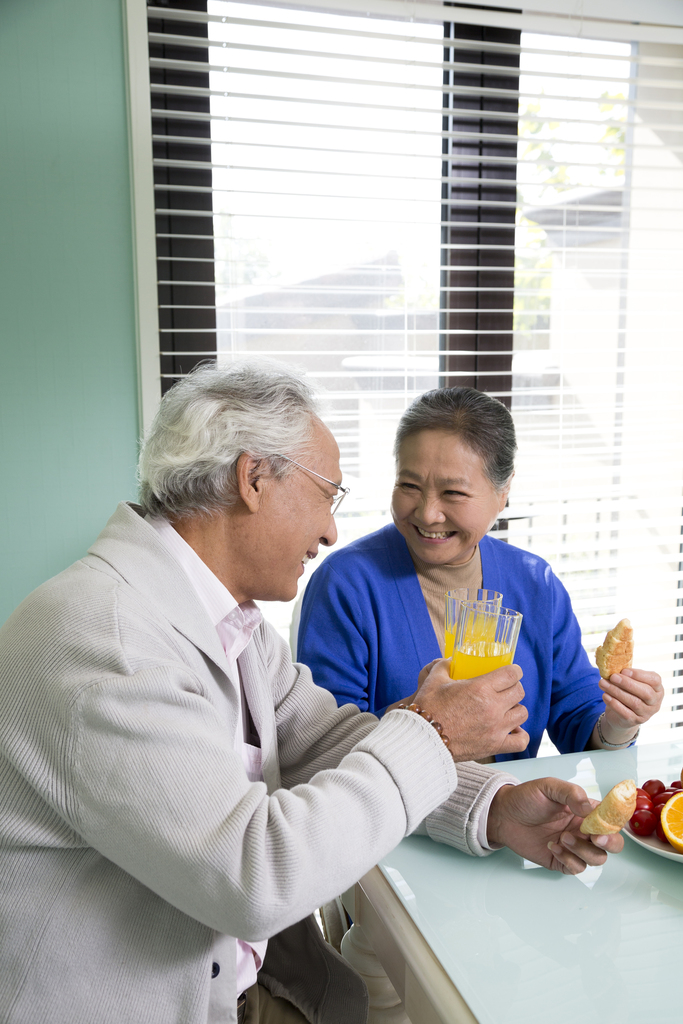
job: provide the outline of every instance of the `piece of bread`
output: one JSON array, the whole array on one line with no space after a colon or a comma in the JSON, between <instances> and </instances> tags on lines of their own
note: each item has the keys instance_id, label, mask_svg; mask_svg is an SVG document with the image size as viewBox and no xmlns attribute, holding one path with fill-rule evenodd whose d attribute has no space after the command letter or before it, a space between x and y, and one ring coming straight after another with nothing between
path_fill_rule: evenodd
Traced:
<instances>
[{"instance_id":1,"label":"piece of bread","mask_svg":"<svg viewBox=\"0 0 683 1024\"><path fill-rule=\"evenodd\" d=\"M621 782L611 789L605 797L581 823L580 831L585 834L594 834L598 835L615 833L621 830L632 816L635 810L637 797L635 781L630 779Z\"/></svg>"},{"instance_id":2,"label":"piece of bread","mask_svg":"<svg viewBox=\"0 0 683 1024\"><path fill-rule=\"evenodd\" d=\"M595 654L596 663L602 677L608 680L613 673L620 673L623 669L632 667L633 649L633 631L629 619L623 619L612 629L607 632L604 643L596 649Z\"/></svg>"}]
</instances>

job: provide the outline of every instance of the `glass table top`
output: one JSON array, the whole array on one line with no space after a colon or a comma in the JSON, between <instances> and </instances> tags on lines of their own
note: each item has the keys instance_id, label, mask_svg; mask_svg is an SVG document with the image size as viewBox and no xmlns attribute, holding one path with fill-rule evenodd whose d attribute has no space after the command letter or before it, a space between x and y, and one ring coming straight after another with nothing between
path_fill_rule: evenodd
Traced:
<instances>
[{"instance_id":1,"label":"glass table top","mask_svg":"<svg viewBox=\"0 0 683 1024\"><path fill-rule=\"evenodd\" d=\"M626 838L624 851L599 868L591 868L579 876L564 876L527 863L507 849L474 859L425 837L409 837L379 864L383 872L437 957L481 1024L604 1024L639 1021L648 1024L683 1023L683 864L662 858ZM683 762L683 742L636 747L626 751L595 751L508 763L503 767L522 780L551 775L575 781L596 799L623 778L635 778L639 786L649 778L659 778L666 783L679 778Z\"/></svg>"}]
</instances>

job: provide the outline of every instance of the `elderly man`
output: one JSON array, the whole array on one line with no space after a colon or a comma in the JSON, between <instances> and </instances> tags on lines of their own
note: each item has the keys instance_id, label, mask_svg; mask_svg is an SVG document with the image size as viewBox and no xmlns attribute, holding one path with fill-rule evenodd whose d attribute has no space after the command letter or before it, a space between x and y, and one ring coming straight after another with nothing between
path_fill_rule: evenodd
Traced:
<instances>
[{"instance_id":1,"label":"elderly man","mask_svg":"<svg viewBox=\"0 0 683 1024\"><path fill-rule=\"evenodd\" d=\"M245 365L226 372L204 367L167 394L140 458L141 506L121 504L84 558L31 594L0 632L0 1019L8 1024L232 1024L237 1021L363 1022L368 1008L363 982L322 939L310 915L314 908L347 888L410 832L418 829L476 856L502 843L554 869L576 873L622 847L620 836L587 840L577 826L591 806L580 788L551 779L515 787L513 778L468 760L500 749L521 750L526 742L519 670L512 666L466 683L450 682L444 661L422 671L413 709L392 710L379 721L317 688L252 602L293 598L306 560L337 539L333 513L343 491L336 443L319 418L310 387L283 367Z\"/></svg>"}]
</instances>

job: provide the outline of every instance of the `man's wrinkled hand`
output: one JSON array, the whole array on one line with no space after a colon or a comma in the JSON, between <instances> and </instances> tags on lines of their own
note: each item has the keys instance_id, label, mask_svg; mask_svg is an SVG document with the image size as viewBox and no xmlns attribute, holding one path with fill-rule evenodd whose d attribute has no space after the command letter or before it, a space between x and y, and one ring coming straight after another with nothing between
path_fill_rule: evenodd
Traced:
<instances>
[{"instance_id":1,"label":"man's wrinkled hand","mask_svg":"<svg viewBox=\"0 0 683 1024\"><path fill-rule=\"evenodd\" d=\"M487 831L489 842L505 845L520 855L551 870L571 874L581 873L588 866L596 866L604 863L608 853L619 853L623 847L624 840L620 833L587 837L579 831L582 821L598 803L590 800L580 786L552 778L545 778L513 786L504 786L494 796L489 812Z\"/></svg>"},{"instance_id":2,"label":"man's wrinkled hand","mask_svg":"<svg viewBox=\"0 0 683 1024\"><path fill-rule=\"evenodd\" d=\"M426 675L420 674L420 685L415 695L415 702L438 722L449 739L449 747L455 761L473 760L497 754L523 751L529 743L529 736L521 727L528 717L528 712L521 703L524 693L520 680L522 673L518 665L507 666L470 680L451 680L449 674L449 659L440 659L429 666Z\"/></svg>"}]
</instances>

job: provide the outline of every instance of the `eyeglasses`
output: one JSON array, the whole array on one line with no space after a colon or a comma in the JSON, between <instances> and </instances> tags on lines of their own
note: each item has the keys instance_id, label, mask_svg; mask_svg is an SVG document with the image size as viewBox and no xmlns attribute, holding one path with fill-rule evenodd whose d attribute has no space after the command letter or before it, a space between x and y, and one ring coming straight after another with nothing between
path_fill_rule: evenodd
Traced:
<instances>
[{"instance_id":1,"label":"eyeglasses","mask_svg":"<svg viewBox=\"0 0 683 1024\"><path fill-rule=\"evenodd\" d=\"M332 481L318 473L288 457L279 453L275 453L273 457L282 458L296 466L317 477L339 490L342 493L334 499L331 508L331 514L335 515L339 508L345 496L350 492L350 488L343 486Z\"/></svg>"}]
</instances>

